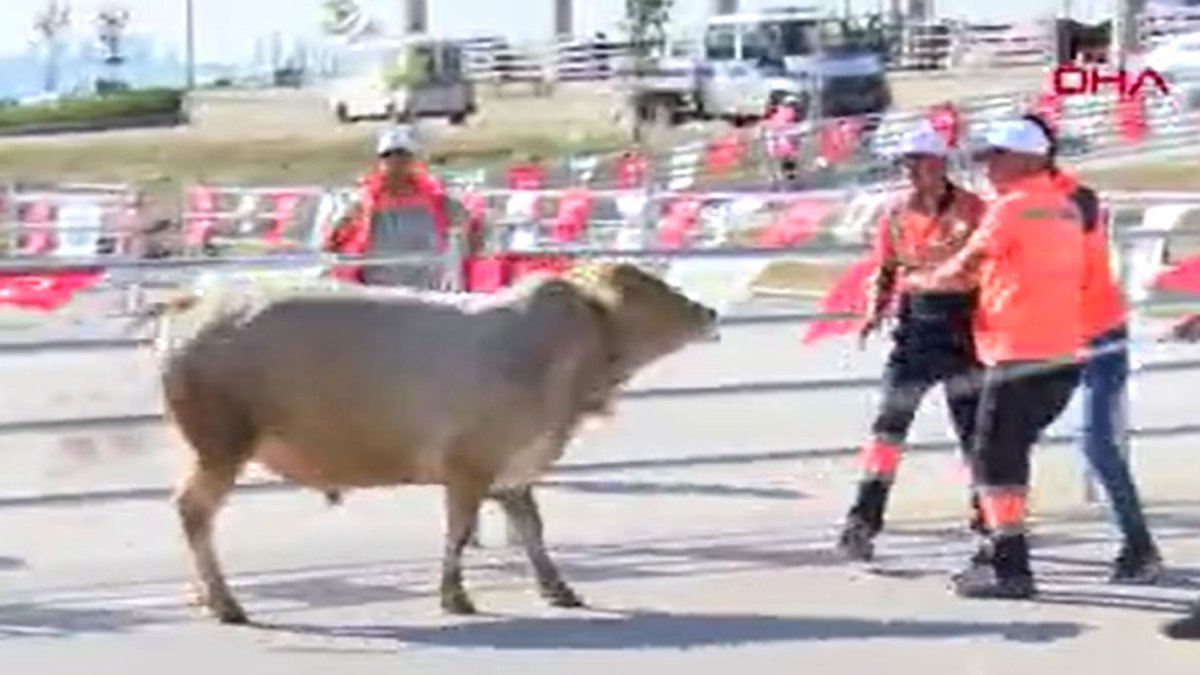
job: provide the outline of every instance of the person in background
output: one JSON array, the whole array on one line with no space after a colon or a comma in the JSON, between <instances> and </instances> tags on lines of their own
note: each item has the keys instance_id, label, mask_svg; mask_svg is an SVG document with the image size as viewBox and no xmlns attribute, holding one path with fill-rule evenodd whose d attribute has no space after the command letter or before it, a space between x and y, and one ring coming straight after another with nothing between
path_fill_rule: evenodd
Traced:
<instances>
[{"instance_id":1,"label":"person in background","mask_svg":"<svg viewBox=\"0 0 1200 675\"><path fill-rule=\"evenodd\" d=\"M1049 140L1046 168L1054 185L1076 205L1082 214L1086 241L1085 255L1086 273L1083 301L1084 330L1090 352L1083 364L1081 393L1082 397L1083 431L1080 448L1092 472L1108 495L1113 517L1123 536L1123 543L1112 565L1110 581L1151 583L1162 574L1162 559L1146 521L1137 487L1123 450L1128 397L1129 357L1128 309L1110 264L1108 230L1103 220L1098 195L1056 164L1057 138L1049 124L1037 114L1027 114L1024 119L1038 126Z\"/></svg>"},{"instance_id":2,"label":"person in background","mask_svg":"<svg viewBox=\"0 0 1200 675\"><path fill-rule=\"evenodd\" d=\"M897 325L885 368L881 405L860 455L864 472L838 541L838 549L847 559L865 561L873 557L873 538L882 530L887 502L912 422L926 393L938 384L943 386L955 431L965 452L969 451L974 433L979 371L972 335L972 317L976 300L974 280L969 275L949 276L918 290L907 283L909 275L937 266L958 252L979 224L985 205L978 196L952 183L946 171L949 148L943 136L927 122L921 122L902 139L898 151L912 188L905 199L885 220L878 233L874 251L881 264L871 284L868 315L860 331L860 341L878 330L894 299L898 299Z\"/></svg>"},{"instance_id":3,"label":"person in background","mask_svg":"<svg viewBox=\"0 0 1200 675\"><path fill-rule=\"evenodd\" d=\"M418 159L420 148L410 127L398 126L382 130L376 142L377 165L361 182L357 198L333 229L326 243L326 250L347 255L367 255L378 257L424 254L438 256L445 254L458 238L463 259L476 255L481 247L481 231L470 226L472 219L462 204L447 195L443 186ZM349 266L334 268L334 278L372 285L397 285L436 290L445 288L449 270L442 260L412 264Z\"/></svg>"},{"instance_id":4,"label":"person in background","mask_svg":"<svg viewBox=\"0 0 1200 675\"><path fill-rule=\"evenodd\" d=\"M978 273L978 302L973 323L976 352L985 366L971 457L973 481L985 522L989 546L985 564L973 563L953 578L955 592L962 597L1022 599L1037 595L1026 530L1031 452L1042 433L1064 411L1080 381L1085 340L1083 305L1086 276L1086 245L1082 214L1047 169L1050 141L1036 123L1021 119L998 123L987 131L984 148L977 155L999 197L988 204L982 223L959 253L933 271L913 274L908 281L915 288L936 288L967 273Z\"/></svg>"}]
</instances>

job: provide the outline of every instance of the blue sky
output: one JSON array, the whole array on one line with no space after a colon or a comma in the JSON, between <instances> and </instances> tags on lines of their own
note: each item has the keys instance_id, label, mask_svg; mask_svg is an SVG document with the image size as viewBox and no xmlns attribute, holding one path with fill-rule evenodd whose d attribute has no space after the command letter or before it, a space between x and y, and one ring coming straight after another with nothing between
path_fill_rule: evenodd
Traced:
<instances>
[{"instance_id":1,"label":"blue sky","mask_svg":"<svg viewBox=\"0 0 1200 675\"><path fill-rule=\"evenodd\" d=\"M274 31L290 36L317 36L321 0L194 0L196 13L197 51L202 61L250 58L256 42ZM432 30L455 37L484 34L504 34L514 39L537 39L550 33L552 0L429 0ZM152 33L156 40L179 47L183 44L184 24L183 0L117 0L132 11L132 32ZM1056 11L1062 4L1061 0L1008 0L1004 2L982 2L978 0L935 0L938 13L965 17L969 13L979 20L1018 20ZM36 10L45 0L0 0L0 55L26 52L32 36L31 23ZM576 19L580 33L613 28L613 23L620 15L624 0L577 0ZM390 26L400 25L403 0L360 0L360 6ZM678 21L688 23L700 20L710 0L676 0ZM86 25L98 5L107 4L113 0L75 0L71 4L77 10L77 30L90 35L91 27ZM1070 0L1075 12L1095 16L1107 13L1113 0ZM841 7L841 0L819 0L813 1L741 0L744 8L785 4L822 4L832 9ZM855 9L870 11L886 5L882 0L851 0Z\"/></svg>"}]
</instances>

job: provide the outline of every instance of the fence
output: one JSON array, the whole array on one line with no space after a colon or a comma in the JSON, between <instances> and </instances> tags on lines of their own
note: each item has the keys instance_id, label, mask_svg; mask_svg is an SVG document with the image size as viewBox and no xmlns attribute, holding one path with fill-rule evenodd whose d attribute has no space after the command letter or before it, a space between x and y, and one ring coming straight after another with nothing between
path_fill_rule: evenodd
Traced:
<instances>
[{"instance_id":1,"label":"fence","mask_svg":"<svg viewBox=\"0 0 1200 675\"><path fill-rule=\"evenodd\" d=\"M987 24L946 19L937 21L908 23L886 29L891 43L885 55L889 69L895 71L916 71L1022 67L1045 65L1053 60L1055 51L1053 26L1050 20L1010 24ZM521 44L511 44L499 38L466 41L467 72L476 82L496 84L524 82L583 81L605 81L625 73L633 59L629 43L602 39L572 39L568 41ZM1200 11L1192 7L1147 12L1139 17L1137 30L1142 48L1150 48L1170 38L1200 29ZM698 44L693 34L679 38L677 50L690 48Z\"/></svg>"},{"instance_id":2,"label":"fence","mask_svg":"<svg viewBox=\"0 0 1200 675\"><path fill-rule=\"evenodd\" d=\"M103 252L130 253L137 240L137 220L140 204L140 194L128 185L68 184L51 187L9 185L0 199L0 220L3 224L3 250L9 255L42 256L94 255Z\"/></svg>"}]
</instances>

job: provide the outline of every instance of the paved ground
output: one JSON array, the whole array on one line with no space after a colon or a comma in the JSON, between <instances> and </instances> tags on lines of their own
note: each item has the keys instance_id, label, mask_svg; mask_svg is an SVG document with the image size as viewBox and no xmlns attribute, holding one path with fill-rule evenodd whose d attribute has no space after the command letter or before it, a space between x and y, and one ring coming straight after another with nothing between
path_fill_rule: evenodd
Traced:
<instances>
[{"instance_id":1,"label":"paved ground","mask_svg":"<svg viewBox=\"0 0 1200 675\"><path fill-rule=\"evenodd\" d=\"M630 398L610 425L589 431L542 490L550 540L566 574L595 608L581 613L545 609L535 597L520 556L502 546L497 515L488 512L486 549L469 554L468 583L485 615L467 620L440 617L434 593L441 517L438 494L426 489L352 494L345 507L329 510L317 495L284 490L245 490L223 517L219 542L240 596L262 627L221 628L197 619L182 603L186 568L176 525L164 497L181 454L171 434L157 428L0 438L0 655L32 672L186 673L236 668L252 673L385 672L721 672L941 672L1011 673L1077 666L1094 673L1125 673L1138 666L1157 673L1196 673L1197 648L1160 641L1154 627L1200 592L1200 520L1193 438L1166 436L1136 443L1137 470L1152 500L1154 524L1175 570L1162 588L1124 589L1104 585L1102 563L1112 552L1111 532L1098 511L1081 506L1078 466L1071 448L1044 447L1037 458L1038 560L1046 597L1038 603L970 603L948 596L943 583L970 547L958 528L963 497L954 464L946 453L914 453L905 467L891 530L881 543L881 559L870 568L839 565L826 553L854 474L846 450L857 441L874 402L870 391L835 390L809 392ZM2 419L153 411L155 403L149 363L128 352L0 357ZM729 329L720 344L697 346L636 381L636 389L871 374L880 360L877 348L860 355L845 343L801 349L794 326ZM1188 421L1195 374L1151 374L1135 389L1135 421L1162 428ZM917 439L945 439L939 404L918 419ZM1150 361L1197 356L1197 350L1146 348L1139 357Z\"/></svg>"}]
</instances>

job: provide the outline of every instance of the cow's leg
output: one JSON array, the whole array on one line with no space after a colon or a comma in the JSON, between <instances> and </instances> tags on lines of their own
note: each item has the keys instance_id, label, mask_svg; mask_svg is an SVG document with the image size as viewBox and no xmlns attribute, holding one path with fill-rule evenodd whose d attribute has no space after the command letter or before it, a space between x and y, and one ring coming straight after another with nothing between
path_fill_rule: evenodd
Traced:
<instances>
[{"instance_id":1,"label":"cow's leg","mask_svg":"<svg viewBox=\"0 0 1200 675\"><path fill-rule=\"evenodd\" d=\"M445 495L447 524L440 591L442 609L450 614L465 615L476 613L476 609L463 585L462 564L462 553L476 529L480 507L487 494L487 482L474 477L456 476L447 482Z\"/></svg>"},{"instance_id":2,"label":"cow's leg","mask_svg":"<svg viewBox=\"0 0 1200 675\"><path fill-rule=\"evenodd\" d=\"M175 494L174 503L181 520L188 546L200 603L222 623L233 624L244 624L248 622L245 612L234 598L224 577L213 543L213 524L218 511L235 484L243 462L208 464L197 461Z\"/></svg>"},{"instance_id":3,"label":"cow's leg","mask_svg":"<svg viewBox=\"0 0 1200 675\"><path fill-rule=\"evenodd\" d=\"M247 622L246 614L234 598L224 578L213 544L214 519L234 486L238 476L253 452L254 430L240 409L181 370L164 379L164 391L175 422L195 454L189 471L174 494L173 500L188 546L200 603L223 623L242 624Z\"/></svg>"},{"instance_id":4,"label":"cow's leg","mask_svg":"<svg viewBox=\"0 0 1200 675\"><path fill-rule=\"evenodd\" d=\"M505 510L511 528L518 536L534 569L540 593L552 606L569 608L584 607L584 602L562 578L556 566L546 550L543 537L543 522L531 487L524 487L498 491L495 496Z\"/></svg>"}]
</instances>

